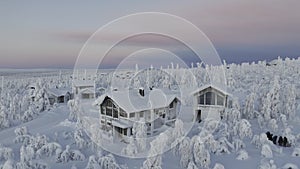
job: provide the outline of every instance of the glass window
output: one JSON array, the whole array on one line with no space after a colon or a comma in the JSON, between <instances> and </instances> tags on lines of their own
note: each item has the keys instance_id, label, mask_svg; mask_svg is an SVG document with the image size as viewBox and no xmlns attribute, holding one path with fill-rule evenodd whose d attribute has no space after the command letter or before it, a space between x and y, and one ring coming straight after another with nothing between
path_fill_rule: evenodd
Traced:
<instances>
[{"instance_id":1,"label":"glass window","mask_svg":"<svg viewBox=\"0 0 300 169\"><path fill-rule=\"evenodd\" d=\"M130 113L130 118L134 118L135 117L135 113Z\"/></svg>"},{"instance_id":2,"label":"glass window","mask_svg":"<svg viewBox=\"0 0 300 169\"><path fill-rule=\"evenodd\" d=\"M223 106L224 104L224 98L221 96L217 95L217 105Z\"/></svg>"},{"instance_id":3,"label":"glass window","mask_svg":"<svg viewBox=\"0 0 300 169\"><path fill-rule=\"evenodd\" d=\"M215 105L215 93L211 92L207 92L206 95L206 105Z\"/></svg>"},{"instance_id":4,"label":"glass window","mask_svg":"<svg viewBox=\"0 0 300 169\"><path fill-rule=\"evenodd\" d=\"M113 109L113 116L114 118L118 118L118 110L117 109Z\"/></svg>"},{"instance_id":5,"label":"glass window","mask_svg":"<svg viewBox=\"0 0 300 169\"><path fill-rule=\"evenodd\" d=\"M140 118L144 117L144 112L140 112L139 114Z\"/></svg>"},{"instance_id":6,"label":"glass window","mask_svg":"<svg viewBox=\"0 0 300 169\"><path fill-rule=\"evenodd\" d=\"M203 94L199 96L198 101L199 104L204 105L204 94Z\"/></svg>"},{"instance_id":7,"label":"glass window","mask_svg":"<svg viewBox=\"0 0 300 169\"><path fill-rule=\"evenodd\" d=\"M106 115L108 116L112 116L112 109L110 108L106 108Z\"/></svg>"},{"instance_id":8,"label":"glass window","mask_svg":"<svg viewBox=\"0 0 300 169\"><path fill-rule=\"evenodd\" d=\"M105 114L105 110L103 106L101 106L101 114Z\"/></svg>"},{"instance_id":9,"label":"glass window","mask_svg":"<svg viewBox=\"0 0 300 169\"><path fill-rule=\"evenodd\" d=\"M123 117L127 117L127 114L124 110L120 109L120 116Z\"/></svg>"}]
</instances>

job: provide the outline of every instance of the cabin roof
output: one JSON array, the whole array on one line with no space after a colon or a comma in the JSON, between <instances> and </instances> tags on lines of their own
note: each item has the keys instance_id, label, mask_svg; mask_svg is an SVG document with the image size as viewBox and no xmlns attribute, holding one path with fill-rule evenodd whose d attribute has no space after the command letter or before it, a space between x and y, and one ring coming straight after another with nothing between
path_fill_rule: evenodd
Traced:
<instances>
[{"instance_id":1,"label":"cabin roof","mask_svg":"<svg viewBox=\"0 0 300 169\"><path fill-rule=\"evenodd\" d=\"M94 81L90 80L74 80L73 83L74 86L77 87L90 86L94 86Z\"/></svg>"},{"instance_id":2,"label":"cabin roof","mask_svg":"<svg viewBox=\"0 0 300 169\"><path fill-rule=\"evenodd\" d=\"M174 99L178 99L179 100L176 94L167 94L161 92L163 91L156 89L155 89L148 92L145 92L145 96L143 97L139 95L138 91L134 90L124 91L116 91L110 92L100 96L95 102L94 105L101 105L106 98L110 98L111 99L121 108L128 113L134 112L138 112L146 110L156 109L159 108L168 107Z\"/></svg>"},{"instance_id":3,"label":"cabin roof","mask_svg":"<svg viewBox=\"0 0 300 169\"><path fill-rule=\"evenodd\" d=\"M64 96L68 93L70 93L71 89L67 88L58 88L60 89L56 88L49 88L51 89L47 89L47 93L51 94L57 97Z\"/></svg>"},{"instance_id":4,"label":"cabin roof","mask_svg":"<svg viewBox=\"0 0 300 169\"><path fill-rule=\"evenodd\" d=\"M81 92L78 93L85 94L94 94L95 93L94 89L90 88L85 88L79 91Z\"/></svg>"},{"instance_id":5,"label":"cabin roof","mask_svg":"<svg viewBox=\"0 0 300 169\"><path fill-rule=\"evenodd\" d=\"M208 85L204 85L199 88L193 92L191 93L194 95L209 88L215 89L216 90L220 92L220 93L224 93L222 94L229 96L227 95L231 95L226 91L226 89L219 87L216 86L211 84L206 84Z\"/></svg>"}]
</instances>

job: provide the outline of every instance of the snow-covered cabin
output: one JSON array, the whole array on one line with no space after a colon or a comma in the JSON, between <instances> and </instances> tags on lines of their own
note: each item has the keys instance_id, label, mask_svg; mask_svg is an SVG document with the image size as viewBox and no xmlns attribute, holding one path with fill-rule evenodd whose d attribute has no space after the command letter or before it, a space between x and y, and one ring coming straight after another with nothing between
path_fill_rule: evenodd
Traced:
<instances>
[{"instance_id":1,"label":"snow-covered cabin","mask_svg":"<svg viewBox=\"0 0 300 169\"><path fill-rule=\"evenodd\" d=\"M67 88L59 88L61 89L55 88L49 88L51 89L47 89L46 92L47 92L50 104L53 105L55 103L67 103L71 98L71 94L70 92L71 90Z\"/></svg>"},{"instance_id":2,"label":"snow-covered cabin","mask_svg":"<svg viewBox=\"0 0 300 169\"><path fill-rule=\"evenodd\" d=\"M77 81L73 81L73 90L74 96L79 96L79 98L84 99L90 99L95 98L95 82L91 80L75 80Z\"/></svg>"},{"instance_id":3,"label":"snow-covered cabin","mask_svg":"<svg viewBox=\"0 0 300 169\"><path fill-rule=\"evenodd\" d=\"M173 123L179 113L180 101L175 94L164 94L161 90L155 89L147 91L142 91L142 89L136 90L133 89L128 91L113 91L105 94L101 96L97 99L95 103L100 109L100 116L103 128L107 130L112 130L114 134L117 134L122 137L132 135L132 130L134 122L141 121L141 120L145 122L147 126L147 135L152 135L160 130L163 125L168 125Z\"/></svg>"},{"instance_id":4,"label":"snow-covered cabin","mask_svg":"<svg viewBox=\"0 0 300 169\"><path fill-rule=\"evenodd\" d=\"M192 93L193 94L194 116L194 120L198 122L206 118L219 118L221 117L221 113L227 106L227 104L229 93L226 92L226 90L220 88L210 84L209 85L205 85L201 87Z\"/></svg>"}]
</instances>

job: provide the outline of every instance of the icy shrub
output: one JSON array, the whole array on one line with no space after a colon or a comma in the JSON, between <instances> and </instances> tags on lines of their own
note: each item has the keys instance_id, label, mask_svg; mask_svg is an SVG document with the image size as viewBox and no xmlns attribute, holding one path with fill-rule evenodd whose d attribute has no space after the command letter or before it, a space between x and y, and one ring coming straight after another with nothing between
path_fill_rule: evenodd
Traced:
<instances>
[{"instance_id":1,"label":"icy shrub","mask_svg":"<svg viewBox=\"0 0 300 169\"><path fill-rule=\"evenodd\" d=\"M68 145L67 145L65 150L63 152L61 149L57 149L56 152L56 158L57 162L61 162L65 163L71 161L81 161L85 160L85 157L80 151L76 150L70 150L70 146Z\"/></svg>"},{"instance_id":2,"label":"icy shrub","mask_svg":"<svg viewBox=\"0 0 300 169\"><path fill-rule=\"evenodd\" d=\"M108 155L103 157L99 159L98 163L100 164L101 169L120 169L119 165L117 164L115 159L113 155L111 154Z\"/></svg>"},{"instance_id":3,"label":"icy shrub","mask_svg":"<svg viewBox=\"0 0 300 169\"><path fill-rule=\"evenodd\" d=\"M13 156L13 150L11 148L5 147L4 147L0 144L0 160L4 160L2 159L6 160L11 159Z\"/></svg>"},{"instance_id":4,"label":"icy shrub","mask_svg":"<svg viewBox=\"0 0 300 169\"><path fill-rule=\"evenodd\" d=\"M93 155L89 157L89 160L87 165L85 169L100 169L100 164L99 166L97 159L96 161L95 155L94 157Z\"/></svg>"},{"instance_id":5,"label":"icy shrub","mask_svg":"<svg viewBox=\"0 0 300 169\"><path fill-rule=\"evenodd\" d=\"M225 169L225 168L222 164L218 163L216 163L213 169Z\"/></svg>"},{"instance_id":6,"label":"icy shrub","mask_svg":"<svg viewBox=\"0 0 300 169\"><path fill-rule=\"evenodd\" d=\"M273 158L273 155L271 147L267 144L264 144L262 147L261 151L261 155L266 158Z\"/></svg>"},{"instance_id":7,"label":"icy shrub","mask_svg":"<svg viewBox=\"0 0 300 169\"><path fill-rule=\"evenodd\" d=\"M238 154L236 158L238 160L245 160L249 158L247 151L243 150L241 150L236 154Z\"/></svg>"},{"instance_id":8,"label":"icy shrub","mask_svg":"<svg viewBox=\"0 0 300 169\"><path fill-rule=\"evenodd\" d=\"M134 140L131 136L129 139L129 144L122 150L122 154L129 156L135 156L137 153L137 148L135 144Z\"/></svg>"},{"instance_id":9,"label":"icy shrub","mask_svg":"<svg viewBox=\"0 0 300 169\"><path fill-rule=\"evenodd\" d=\"M263 159L258 167L258 169L277 169L277 168L273 160L268 161L264 160Z\"/></svg>"},{"instance_id":10,"label":"icy shrub","mask_svg":"<svg viewBox=\"0 0 300 169\"><path fill-rule=\"evenodd\" d=\"M36 153L38 157L42 157L40 156L44 155L48 157L54 155L54 153L55 153L57 149L61 149L61 148L60 144L59 144L55 142L51 143L48 143L43 146L39 149L38 149Z\"/></svg>"}]
</instances>

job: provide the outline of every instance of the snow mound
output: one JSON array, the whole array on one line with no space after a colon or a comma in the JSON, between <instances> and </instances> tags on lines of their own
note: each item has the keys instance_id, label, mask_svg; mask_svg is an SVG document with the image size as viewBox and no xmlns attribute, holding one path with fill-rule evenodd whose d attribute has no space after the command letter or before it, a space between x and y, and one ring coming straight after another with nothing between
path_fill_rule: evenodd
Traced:
<instances>
[{"instance_id":1,"label":"snow mound","mask_svg":"<svg viewBox=\"0 0 300 169\"><path fill-rule=\"evenodd\" d=\"M282 168L283 169L299 169L297 165L290 163L285 164Z\"/></svg>"},{"instance_id":2,"label":"snow mound","mask_svg":"<svg viewBox=\"0 0 300 169\"><path fill-rule=\"evenodd\" d=\"M295 148L292 154L293 157L297 157L300 156L300 148Z\"/></svg>"},{"instance_id":3,"label":"snow mound","mask_svg":"<svg viewBox=\"0 0 300 169\"><path fill-rule=\"evenodd\" d=\"M238 160L245 160L249 158L247 151L243 150L241 150L238 152L238 156L235 158Z\"/></svg>"}]
</instances>

